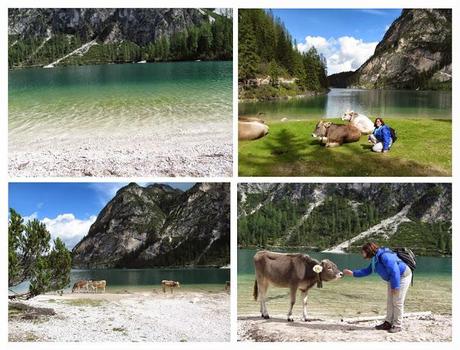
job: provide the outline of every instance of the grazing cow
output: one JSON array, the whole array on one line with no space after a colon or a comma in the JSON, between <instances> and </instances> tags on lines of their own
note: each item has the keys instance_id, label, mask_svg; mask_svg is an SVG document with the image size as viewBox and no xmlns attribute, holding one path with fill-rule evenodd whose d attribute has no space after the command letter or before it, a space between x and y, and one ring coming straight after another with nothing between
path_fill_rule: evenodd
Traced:
<instances>
[{"instance_id":1,"label":"grazing cow","mask_svg":"<svg viewBox=\"0 0 460 350\"><path fill-rule=\"evenodd\" d=\"M224 291L230 291L230 281L226 281L225 284Z\"/></svg>"},{"instance_id":2,"label":"grazing cow","mask_svg":"<svg viewBox=\"0 0 460 350\"><path fill-rule=\"evenodd\" d=\"M256 301L259 297L260 305L260 311L263 318L268 319L269 317L266 305L266 297L269 284L290 289L290 305L287 316L288 321L293 321L292 310L296 300L296 293L298 288L302 292L303 310L303 319L307 322L307 296L308 290L316 284L320 287L322 286L322 281L331 281L343 277L342 273L332 261L326 259L320 262L306 255L298 253L278 253L267 251L258 251L254 257L254 262L256 274L256 278L254 286L254 297Z\"/></svg>"},{"instance_id":3,"label":"grazing cow","mask_svg":"<svg viewBox=\"0 0 460 350\"><path fill-rule=\"evenodd\" d=\"M347 121L352 125L356 127L361 133L366 134L370 134L373 132L374 128L374 123L366 116L353 111L348 111L347 113L346 111L342 117L342 120Z\"/></svg>"},{"instance_id":4,"label":"grazing cow","mask_svg":"<svg viewBox=\"0 0 460 350\"><path fill-rule=\"evenodd\" d=\"M168 287L170 288L170 292L173 293L173 288L180 288L180 283L176 281L168 280L163 280L161 281L163 292L166 293L166 287Z\"/></svg>"},{"instance_id":5,"label":"grazing cow","mask_svg":"<svg viewBox=\"0 0 460 350\"><path fill-rule=\"evenodd\" d=\"M102 280L98 281L91 281L89 285L91 289L97 293L98 289L101 289L105 294L106 284L106 280Z\"/></svg>"},{"instance_id":6,"label":"grazing cow","mask_svg":"<svg viewBox=\"0 0 460 350\"><path fill-rule=\"evenodd\" d=\"M87 293L89 290L89 283L90 285L91 281L84 280L80 280L75 283L74 284L72 289L72 293L76 292L80 292L81 289L85 289Z\"/></svg>"},{"instance_id":7,"label":"grazing cow","mask_svg":"<svg viewBox=\"0 0 460 350\"><path fill-rule=\"evenodd\" d=\"M269 128L262 119L254 117L238 117L238 140L255 140L261 138L265 136L269 133Z\"/></svg>"},{"instance_id":8,"label":"grazing cow","mask_svg":"<svg viewBox=\"0 0 460 350\"><path fill-rule=\"evenodd\" d=\"M361 132L355 127L351 125L336 124L329 122L319 121L316 126L314 132L312 133L312 137L319 138L321 143L325 144L327 148L328 147L334 147L342 145L344 143L349 143L359 141L361 136Z\"/></svg>"}]
</instances>

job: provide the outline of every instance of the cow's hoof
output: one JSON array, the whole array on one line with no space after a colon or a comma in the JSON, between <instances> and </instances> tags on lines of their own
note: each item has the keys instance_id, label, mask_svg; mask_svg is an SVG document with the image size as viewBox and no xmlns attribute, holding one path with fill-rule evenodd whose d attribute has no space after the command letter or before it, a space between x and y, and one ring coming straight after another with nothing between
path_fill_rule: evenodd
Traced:
<instances>
[{"instance_id":1,"label":"cow's hoof","mask_svg":"<svg viewBox=\"0 0 460 350\"><path fill-rule=\"evenodd\" d=\"M309 322L310 320L304 317L303 320L305 322Z\"/></svg>"},{"instance_id":2,"label":"cow's hoof","mask_svg":"<svg viewBox=\"0 0 460 350\"><path fill-rule=\"evenodd\" d=\"M270 318L269 315L263 315L261 316L265 319L269 319Z\"/></svg>"},{"instance_id":3,"label":"cow's hoof","mask_svg":"<svg viewBox=\"0 0 460 350\"><path fill-rule=\"evenodd\" d=\"M294 320L292 316L291 316L287 318L288 322L293 322Z\"/></svg>"}]
</instances>

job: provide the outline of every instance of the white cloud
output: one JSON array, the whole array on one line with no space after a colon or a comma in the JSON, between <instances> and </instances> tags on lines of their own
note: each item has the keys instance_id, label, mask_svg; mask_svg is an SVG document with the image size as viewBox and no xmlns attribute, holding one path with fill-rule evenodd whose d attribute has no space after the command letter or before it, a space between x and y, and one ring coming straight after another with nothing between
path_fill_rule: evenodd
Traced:
<instances>
[{"instance_id":1,"label":"white cloud","mask_svg":"<svg viewBox=\"0 0 460 350\"><path fill-rule=\"evenodd\" d=\"M308 50L312 47L316 48L318 52L324 55L327 61L328 75L344 71L357 70L374 52L378 42L365 42L361 39L358 39L351 36L344 36L337 39L333 38L326 39L326 38L319 36L307 36L304 41L304 42L297 44L299 51L304 52Z\"/></svg>"},{"instance_id":2,"label":"white cloud","mask_svg":"<svg viewBox=\"0 0 460 350\"><path fill-rule=\"evenodd\" d=\"M38 218L38 214L37 212L33 212L33 213L27 216L23 216L23 220L24 224L26 224L30 221L34 221L33 220Z\"/></svg>"},{"instance_id":3,"label":"white cloud","mask_svg":"<svg viewBox=\"0 0 460 350\"><path fill-rule=\"evenodd\" d=\"M91 216L87 219L83 220L76 218L74 214L68 213L58 215L54 218L49 218L45 217L42 221L46 226L51 235L53 241L57 236L65 243L68 249L71 249L87 234L90 227L96 219L95 215Z\"/></svg>"}]
</instances>

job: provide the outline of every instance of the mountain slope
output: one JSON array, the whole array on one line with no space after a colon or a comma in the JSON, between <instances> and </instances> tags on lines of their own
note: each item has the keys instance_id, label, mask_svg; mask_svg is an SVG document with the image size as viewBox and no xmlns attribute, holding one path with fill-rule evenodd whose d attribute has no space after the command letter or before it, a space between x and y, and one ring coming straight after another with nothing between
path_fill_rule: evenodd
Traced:
<instances>
[{"instance_id":1,"label":"mountain slope","mask_svg":"<svg viewBox=\"0 0 460 350\"><path fill-rule=\"evenodd\" d=\"M373 55L355 72L345 72L332 75L328 77L329 84L335 87L352 87L372 89L376 88L411 89L436 89L451 88L452 76L452 11L448 9L405 9L399 18L393 22L378 45Z\"/></svg>"},{"instance_id":2,"label":"mountain slope","mask_svg":"<svg viewBox=\"0 0 460 350\"><path fill-rule=\"evenodd\" d=\"M300 184L240 184L238 188L238 244L243 247L248 246L306 246L313 249L339 251L356 251L366 240L373 240L386 245L406 245L415 249L418 254L435 255L451 255L451 186L446 184Z\"/></svg>"},{"instance_id":3,"label":"mountain slope","mask_svg":"<svg viewBox=\"0 0 460 350\"><path fill-rule=\"evenodd\" d=\"M73 249L73 265L80 268L109 267L136 267L202 265L225 265L229 263L229 239L230 235L229 210L229 184L211 183L197 184L187 191L183 192L165 185L156 184L144 187L132 183L118 191L116 195L102 210L87 234Z\"/></svg>"},{"instance_id":4,"label":"mountain slope","mask_svg":"<svg viewBox=\"0 0 460 350\"><path fill-rule=\"evenodd\" d=\"M216 11L199 9L123 8L45 8L13 9L8 12L9 54L9 67L40 65L48 65L59 59L61 64L78 64L120 62L168 60L201 59L214 59L231 58L232 24L231 11ZM86 51L81 48L91 42L95 42ZM64 59L68 54L77 51Z\"/></svg>"}]
</instances>

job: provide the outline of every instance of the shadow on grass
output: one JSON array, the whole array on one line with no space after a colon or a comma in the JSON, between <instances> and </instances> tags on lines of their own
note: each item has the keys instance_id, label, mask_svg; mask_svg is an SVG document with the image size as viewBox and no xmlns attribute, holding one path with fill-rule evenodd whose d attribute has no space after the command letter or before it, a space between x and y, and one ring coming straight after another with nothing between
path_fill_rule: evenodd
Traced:
<instances>
[{"instance_id":1,"label":"shadow on grass","mask_svg":"<svg viewBox=\"0 0 460 350\"><path fill-rule=\"evenodd\" d=\"M245 176L449 176L449 171L439 167L419 163L415 161L400 158L391 152L383 154L371 152L372 145L360 142L360 145L346 144L336 148L326 148L316 140L308 141L283 128L279 133L272 134L265 139L261 140L262 143L259 148L262 152L251 154L240 153L239 157L240 175ZM241 169L251 169L248 171L241 171Z\"/></svg>"}]
</instances>

